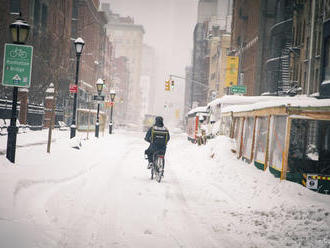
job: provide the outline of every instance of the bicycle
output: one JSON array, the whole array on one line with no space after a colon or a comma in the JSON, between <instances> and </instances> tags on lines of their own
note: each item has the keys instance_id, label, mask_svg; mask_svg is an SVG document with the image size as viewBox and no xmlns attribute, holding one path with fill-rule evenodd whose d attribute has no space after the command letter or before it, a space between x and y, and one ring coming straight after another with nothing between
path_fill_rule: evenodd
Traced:
<instances>
[{"instance_id":1,"label":"bicycle","mask_svg":"<svg viewBox=\"0 0 330 248\"><path fill-rule=\"evenodd\" d=\"M165 155L163 153L159 152L155 152L153 156L153 161L151 167L151 179L152 181L155 176L156 181L160 183L162 176L163 178L164 172L165 158L164 160Z\"/></svg>"},{"instance_id":2,"label":"bicycle","mask_svg":"<svg viewBox=\"0 0 330 248\"><path fill-rule=\"evenodd\" d=\"M18 57L23 59L27 58L27 54L24 50L16 48L14 49L16 50L12 50L8 53L11 55L9 56L13 58Z\"/></svg>"}]
</instances>

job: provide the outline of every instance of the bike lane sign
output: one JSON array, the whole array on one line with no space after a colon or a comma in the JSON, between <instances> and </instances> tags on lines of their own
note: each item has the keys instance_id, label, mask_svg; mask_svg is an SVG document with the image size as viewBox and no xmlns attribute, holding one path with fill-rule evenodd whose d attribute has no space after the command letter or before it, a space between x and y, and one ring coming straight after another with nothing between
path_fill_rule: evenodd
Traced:
<instances>
[{"instance_id":1,"label":"bike lane sign","mask_svg":"<svg viewBox=\"0 0 330 248\"><path fill-rule=\"evenodd\" d=\"M4 58L3 65L2 86L23 87L30 87L31 79L32 60L33 52L33 48L32 46L12 44L5 44Z\"/></svg>"}]
</instances>

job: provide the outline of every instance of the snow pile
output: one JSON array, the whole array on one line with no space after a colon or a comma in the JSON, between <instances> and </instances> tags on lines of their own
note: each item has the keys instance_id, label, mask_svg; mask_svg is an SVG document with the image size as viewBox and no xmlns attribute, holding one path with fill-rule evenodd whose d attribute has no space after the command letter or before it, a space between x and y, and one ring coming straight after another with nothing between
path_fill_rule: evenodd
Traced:
<instances>
[{"instance_id":1,"label":"snow pile","mask_svg":"<svg viewBox=\"0 0 330 248\"><path fill-rule=\"evenodd\" d=\"M230 153L231 139L221 136L208 142L206 146L191 145L186 147L182 144L177 145L184 148L179 151L182 158L177 166L180 170L180 180L185 180L184 184L188 184L192 187L185 193L194 199L198 199L199 206L193 206L204 223L208 223L215 232L231 234L234 240L246 240L246 247L330 247L329 229L330 225L330 196L316 193L298 184L287 181L281 181L266 171L258 170L253 164L249 164L236 159L236 154ZM189 164L185 161L188 157L194 163ZM206 216L205 208L209 209Z\"/></svg>"}]
</instances>

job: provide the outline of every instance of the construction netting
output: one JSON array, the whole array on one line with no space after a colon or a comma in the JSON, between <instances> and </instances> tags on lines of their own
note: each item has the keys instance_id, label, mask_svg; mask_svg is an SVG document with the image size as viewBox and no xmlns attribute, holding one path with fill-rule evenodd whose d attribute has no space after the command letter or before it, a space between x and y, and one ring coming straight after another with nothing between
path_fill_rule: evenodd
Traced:
<instances>
[{"instance_id":1,"label":"construction netting","mask_svg":"<svg viewBox=\"0 0 330 248\"><path fill-rule=\"evenodd\" d=\"M243 118L235 118L234 136L234 137L236 145L236 149L237 157L240 157L240 153L241 137L243 121Z\"/></svg>"},{"instance_id":2,"label":"construction netting","mask_svg":"<svg viewBox=\"0 0 330 248\"><path fill-rule=\"evenodd\" d=\"M273 116L271 120L271 127L270 140L269 161L269 166L272 167L278 171L282 171L282 166L284 153L285 143L286 131L287 117L285 116Z\"/></svg>"},{"instance_id":3,"label":"construction netting","mask_svg":"<svg viewBox=\"0 0 330 248\"><path fill-rule=\"evenodd\" d=\"M255 153L254 158L255 156L255 161L265 164L266 152L267 141L268 123L268 117L258 117L257 119L255 137Z\"/></svg>"},{"instance_id":4,"label":"construction netting","mask_svg":"<svg viewBox=\"0 0 330 248\"><path fill-rule=\"evenodd\" d=\"M245 119L244 129L243 136L242 154L244 158L251 159L251 155L253 138L254 120L254 118L253 117L249 117Z\"/></svg>"}]
</instances>

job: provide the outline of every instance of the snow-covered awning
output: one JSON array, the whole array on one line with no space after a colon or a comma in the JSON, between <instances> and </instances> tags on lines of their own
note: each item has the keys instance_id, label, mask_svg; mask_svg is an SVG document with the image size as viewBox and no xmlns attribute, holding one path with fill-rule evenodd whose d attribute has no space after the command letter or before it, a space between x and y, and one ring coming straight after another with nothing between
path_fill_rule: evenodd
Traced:
<instances>
[{"instance_id":1,"label":"snow-covered awning","mask_svg":"<svg viewBox=\"0 0 330 248\"><path fill-rule=\"evenodd\" d=\"M234 105L228 106L222 109L223 114L224 113L229 112L241 112L250 111L267 108L278 107L299 107L303 108L312 107L330 107L330 99L319 99L311 97L307 97L306 95L298 95L300 96L290 97L273 97L273 99L267 99L269 100L263 99L261 98L258 102L250 104L240 105Z\"/></svg>"},{"instance_id":2,"label":"snow-covered awning","mask_svg":"<svg viewBox=\"0 0 330 248\"><path fill-rule=\"evenodd\" d=\"M191 110L186 114L189 115L196 113L203 112L208 113L207 106L200 106L202 107L197 107Z\"/></svg>"}]
</instances>

